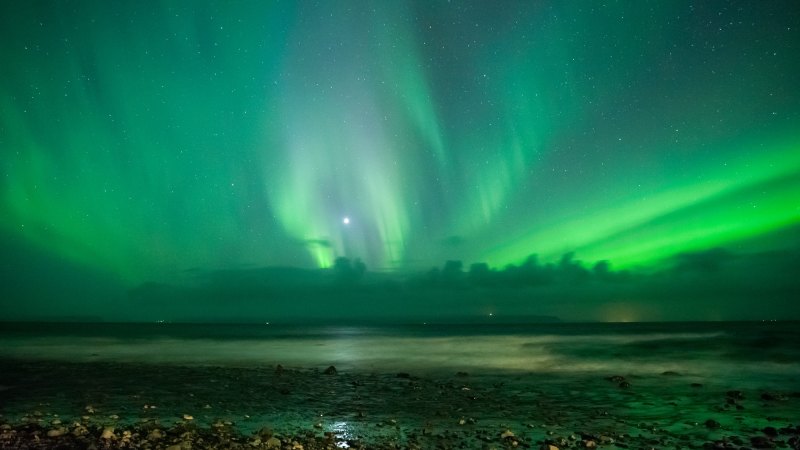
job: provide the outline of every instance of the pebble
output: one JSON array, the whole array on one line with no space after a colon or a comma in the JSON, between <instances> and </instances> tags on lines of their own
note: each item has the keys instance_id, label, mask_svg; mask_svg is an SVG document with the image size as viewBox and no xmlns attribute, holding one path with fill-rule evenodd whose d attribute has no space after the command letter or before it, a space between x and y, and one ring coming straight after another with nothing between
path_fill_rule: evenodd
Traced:
<instances>
[{"instance_id":1,"label":"pebble","mask_svg":"<svg viewBox=\"0 0 800 450\"><path fill-rule=\"evenodd\" d=\"M766 449L775 448L776 446L774 442L767 438L762 436L755 436L750 439L752 445L756 448L762 449Z\"/></svg>"},{"instance_id":2,"label":"pebble","mask_svg":"<svg viewBox=\"0 0 800 450\"><path fill-rule=\"evenodd\" d=\"M600 435L599 438L600 443L604 445L607 445L612 444L616 441L613 438L605 435Z\"/></svg>"},{"instance_id":3,"label":"pebble","mask_svg":"<svg viewBox=\"0 0 800 450\"><path fill-rule=\"evenodd\" d=\"M158 429L153 429L147 436L147 440L152 441L161 440L164 436L164 435L162 431Z\"/></svg>"},{"instance_id":4,"label":"pebble","mask_svg":"<svg viewBox=\"0 0 800 450\"><path fill-rule=\"evenodd\" d=\"M744 396L742 392L738 390L730 390L726 392L726 397L733 400L744 400Z\"/></svg>"},{"instance_id":5,"label":"pebble","mask_svg":"<svg viewBox=\"0 0 800 450\"><path fill-rule=\"evenodd\" d=\"M108 427L104 428L101 434L100 438L106 440L114 439L117 437L114 433L114 428L112 427Z\"/></svg>"},{"instance_id":6,"label":"pebble","mask_svg":"<svg viewBox=\"0 0 800 450\"><path fill-rule=\"evenodd\" d=\"M47 436L50 437L59 437L63 436L66 432L67 431L63 428L58 428L56 429L52 429L47 432Z\"/></svg>"}]
</instances>

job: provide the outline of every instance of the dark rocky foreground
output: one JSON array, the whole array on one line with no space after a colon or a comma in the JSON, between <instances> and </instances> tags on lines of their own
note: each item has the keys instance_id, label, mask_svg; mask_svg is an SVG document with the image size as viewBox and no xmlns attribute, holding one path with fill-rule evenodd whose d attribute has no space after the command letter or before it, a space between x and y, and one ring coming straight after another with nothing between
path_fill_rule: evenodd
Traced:
<instances>
[{"instance_id":1,"label":"dark rocky foreground","mask_svg":"<svg viewBox=\"0 0 800 450\"><path fill-rule=\"evenodd\" d=\"M221 422L205 429L186 422L165 428L154 422L118 427L93 425L89 423L77 422L68 425L57 424L47 427L35 423L12 425L6 424L0 425L0 448L17 449L109 449L113 448L178 450L199 449L268 449L301 450L366 449L425 449L478 448L482 449L533 448L548 450L571 448L672 448L743 449L800 448L800 427L763 429L763 434L745 438L734 436L703 443L695 443L680 441L670 442L669 438L645 438L626 435L593 435L579 432L566 435L555 435L533 442L507 429L495 435L473 430L447 430L440 433L433 433L419 430L419 436L412 432L402 442L398 439L344 439L331 432L308 430L289 435L280 435L267 428L246 436L238 432L229 424Z\"/></svg>"},{"instance_id":2,"label":"dark rocky foreground","mask_svg":"<svg viewBox=\"0 0 800 450\"><path fill-rule=\"evenodd\" d=\"M758 387L749 382L741 388L674 372L655 373L649 376L580 374L571 376L530 373L477 374L454 371L435 374L341 372L332 367L315 369L194 367L117 363L73 363L30 361L2 361L0 369L0 448L62 448L203 449L207 448L278 449L466 449L543 448L549 450L569 448L800 448L800 397L793 384L782 389Z\"/></svg>"}]
</instances>

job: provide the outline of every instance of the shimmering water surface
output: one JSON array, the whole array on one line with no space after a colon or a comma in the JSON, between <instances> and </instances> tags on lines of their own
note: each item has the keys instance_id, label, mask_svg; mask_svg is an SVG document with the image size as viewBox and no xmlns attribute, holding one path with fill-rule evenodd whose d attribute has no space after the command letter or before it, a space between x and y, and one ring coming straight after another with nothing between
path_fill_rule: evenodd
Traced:
<instances>
[{"instance_id":1,"label":"shimmering water surface","mask_svg":"<svg viewBox=\"0 0 800 450\"><path fill-rule=\"evenodd\" d=\"M361 326L219 325L168 324L2 324L0 357L78 362L125 362L136 363L259 367L279 364L301 368L335 366L343 370L436 372L457 369L546 373L617 372L645 375L671 370L693 375L721 377L758 376L767 378L800 372L800 331L796 323L760 322L752 323L541 324L523 325L453 325Z\"/></svg>"}]
</instances>

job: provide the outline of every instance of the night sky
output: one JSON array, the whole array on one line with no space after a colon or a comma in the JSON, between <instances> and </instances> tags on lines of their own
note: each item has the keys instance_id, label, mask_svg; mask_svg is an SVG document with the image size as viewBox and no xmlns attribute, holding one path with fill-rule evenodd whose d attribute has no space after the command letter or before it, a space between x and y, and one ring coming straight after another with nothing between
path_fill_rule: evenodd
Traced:
<instances>
[{"instance_id":1,"label":"night sky","mask_svg":"<svg viewBox=\"0 0 800 450\"><path fill-rule=\"evenodd\" d=\"M403 315L553 315L572 320L800 318L797 273L800 249L800 9L795 1L690 1L528 2L426 1L79 2L3 2L0 8L0 230L3 316L15 318L181 319L295 317L332 297L340 301L339 316ZM290 314L287 305L297 296L306 300ZM178 313L197 305L192 316Z\"/></svg>"}]
</instances>

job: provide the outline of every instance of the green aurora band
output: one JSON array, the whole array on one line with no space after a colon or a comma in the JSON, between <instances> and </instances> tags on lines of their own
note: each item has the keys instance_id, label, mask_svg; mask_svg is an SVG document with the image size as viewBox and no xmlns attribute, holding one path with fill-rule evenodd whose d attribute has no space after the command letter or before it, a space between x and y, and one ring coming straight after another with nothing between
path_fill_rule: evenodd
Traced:
<instances>
[{"instance_id":1,"label":"green aurora band","mask_svg":"<svg viewBox=\"0 0 800 450\"><path fill-rule=\"evenodd\" d=\"M519 263L533 253L550 262L571 251L585 261L609 260L615 267L652 267L678 253L720 247L766 249L789 245L775 236L800 225L800 11L789 2L731 4L645 1L602 6L577 2L525 2L500 10L487 1L450 6L440 2L245 2L234 7L207 1L127 3L82 1L65 3L10 2L0 7L0 49L4 63L0 85L0 232L77 264L109 272L130 284L171 277L186 270L262 266L330 267L338 256L362 259L373 270L422 270L452 258L498 266Z\"/></svg>"}]
</instances>

